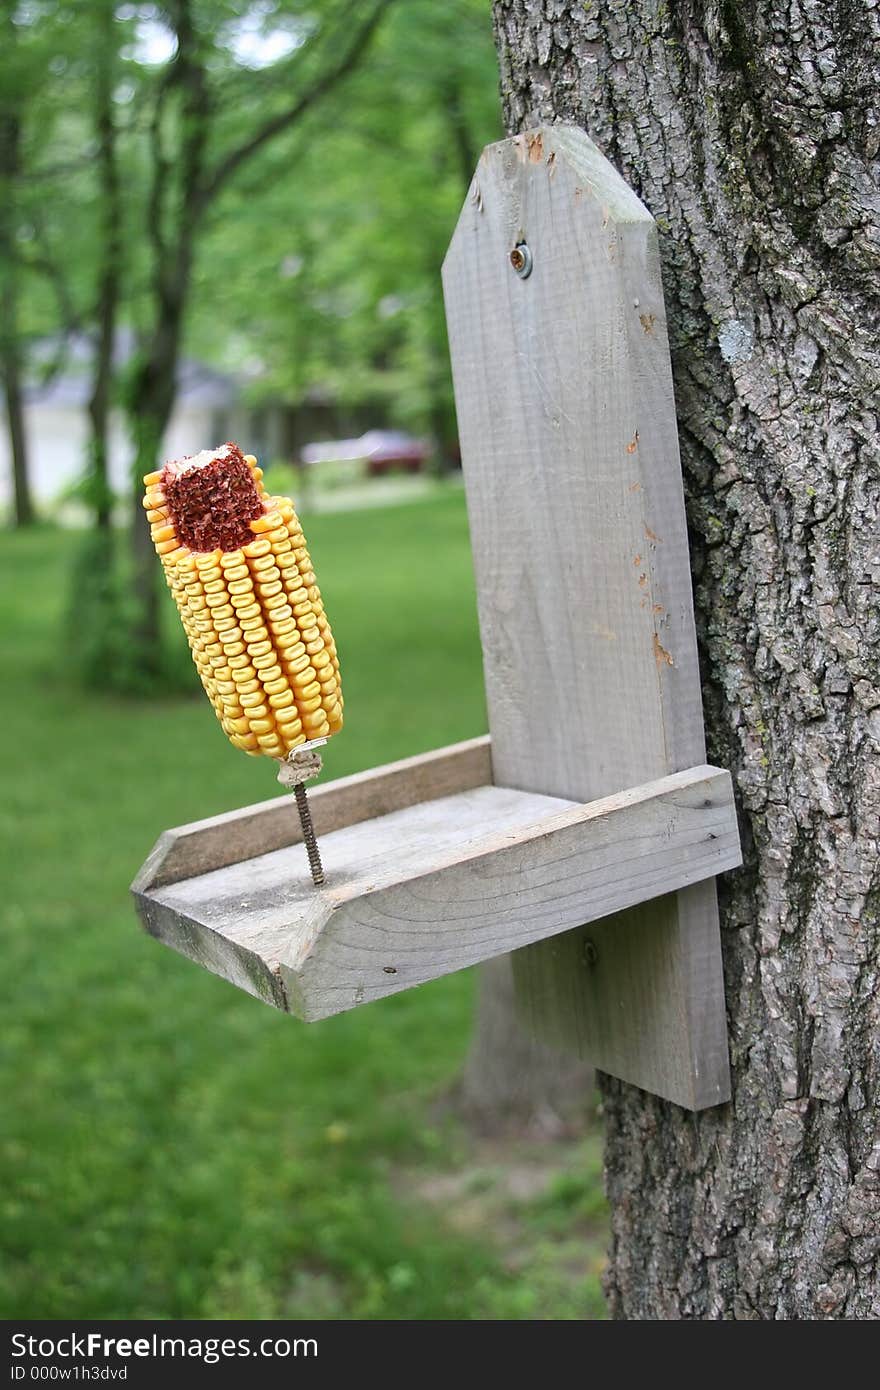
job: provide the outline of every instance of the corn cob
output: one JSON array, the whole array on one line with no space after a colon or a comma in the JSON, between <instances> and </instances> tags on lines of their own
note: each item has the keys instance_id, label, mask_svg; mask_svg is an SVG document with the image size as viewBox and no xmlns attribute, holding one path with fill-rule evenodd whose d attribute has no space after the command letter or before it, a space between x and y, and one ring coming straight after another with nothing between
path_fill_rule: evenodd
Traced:
<instances>
[{"instance_id":1,"label":"corn cob","mask_svg":"<svg viewBox=\"0 0 880 1390\"><path fill-rule=\"evenodd\" d=\"M331 735L342 727L342 702L337 654L301 528L291 500L266 494L256 459L229 443L146 474L144 502L154 544L185 630L199 676L223 728L233 745L255 756L265 755L282 760L302 742Z\"/></svg>"}]
</instances>

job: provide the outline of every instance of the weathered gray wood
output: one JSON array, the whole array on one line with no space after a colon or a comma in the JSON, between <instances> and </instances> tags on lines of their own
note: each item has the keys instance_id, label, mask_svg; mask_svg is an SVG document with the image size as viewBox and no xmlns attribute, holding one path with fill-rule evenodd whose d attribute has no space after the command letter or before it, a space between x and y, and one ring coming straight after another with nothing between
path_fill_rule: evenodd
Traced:
<instances>
[{"instance_id":1,"label":"weathered gray wood","mask_svg":"<svg viewBox=\"0 0 880 1390\"><path fill-rule=\"evenodd\" d=\"M705 750L680 465L655 225L648 212L581 130L553 125L486 148L445 261L443 279L476 574L495 779L500 783L584 802L703 761ZM597 1065L666 1096L691 1069L693 1106L714 1104L730 1095L715 884L705 883L614 924L615 948L603 954L602 977L607 1007L598 1007L589 978L575 984L564 946L536 947L516 961L528 1012L537 1029L585 1048ZM521 280L510 266L509 253L523 239L532 251L533 272ZM650 934L651 950L628 946ZM582 1017L589 996L594 1016L587 1026Z\"/></svg>"},{"instance_id":2,"label":"weathered gray wood","mask_svg":"<svg viewBox=\"0 0 880 1390\"><path fill-rule=\"evenodd\" d=\"M384 765L310 789L309 800L317 833L323 835L338 828L492 781L490 740L485 736ZM300 823L289 794L280 797L164 832L132 884L132 891L140 892L302 842Z\"/></svg>"},{"instance_id":3,"label":"weathered gray wood","mask_svg":"<svg viewBox=\"0 0 880 1390\"><path fill-rule=\"evenodd\" d=\"M717 769L703 766L585 805L506 788L482 786L329 832L321 842L328 882L315 890L300 852L288 847L135 895L147 930L184 954L269 1003L308 1019L321 1018L459 969L717 873L741 861L729 775ZM687 1073L672 1078L664 1094L688 1104Z\"/></svg>"},{"instance_id":4,"label":"weathered gray wood","mask_svg":"<svg viewBox=\"0 0 880 1390\"><path fill-rule=\"evenodd\" d=\"M700 977L707 964L699 935L705 930L704 914L692 890L650 901L548 940L541 951L528 949L529 988L520 992L521 1008L527 1019L531 1008L538 1007L536 1027L546 1042L571 1049L573 1027L576 1031L576 1050L601 1070L694 1110L717 1102L718 1096L706 1089L702 1074L716 1075L726 1060L726 1040L722 1032L723 1054L715 1055L720 1032L712 1012L718 1003L713 980ZM677 930L658 930L658 918L677 923ZM620 992L620 979L627 981L627 993Z\"/></svg>"}]
</instances>

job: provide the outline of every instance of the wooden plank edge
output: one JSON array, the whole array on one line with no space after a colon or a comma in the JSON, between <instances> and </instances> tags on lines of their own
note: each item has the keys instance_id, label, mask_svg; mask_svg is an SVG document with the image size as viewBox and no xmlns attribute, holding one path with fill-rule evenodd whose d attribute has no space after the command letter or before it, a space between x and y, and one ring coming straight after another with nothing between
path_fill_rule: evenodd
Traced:
<instances>
[{"instance_id":1,"label":"wooden plank edge","mask_svg":"<svg viewBox=\"0 0 880 1390\"><path fill-rule=\"evenodd\" d=\"M197 965L260 1000L284 1012L290 1012L286 989L277 963L270 963L258 954L225 937L207 924L151 898L145 892L133 891L136 909L142 924L148 934Z\"/></svg>"},{"instance_id":2,"label":"wooden plank edge","mask_svg":"<svg viewBox=\"0 0 880 1390\"><path fill-rule=\"evenodd\" d=\"M223 935L212 926L155 900L146 889L133 894L145 930L172 949L264 1002L309 1022L321 1019L609 915L650 897L707 879L742 862L731 781L726 771L703 765L545 818L514 833L495 833L469 843L465 850L440 856L426 869L376 882L369 892L345 899L326 891L316 897L309 949L292 951L289 959L271 959ZM330 952L339 959L330 969L341 973L349 968L358 948L333 940L338 929L347 938L360 910L394 919L394 896L413 894L423 903L427 896L437 902L437 921L418 924L424 936L414 959L391 975L381 968L375 983L324 986L318 1002L308 977ZM653 804L669 814L656 841L665 858L680 856L673 872L648 866L622 883L611 873L592 902L582 888L539 881L552 863L575 850L589 860L591 838L601 846L607 821L620 821L619 843L631 843L639 821L650 816ZM472 883L470 903L480 903L487 872L511 879L511 901L504 900L489 923L475 929L465 890ZM552 921L534 925L531 914L548 899L554 906ZM709 819L694 838L693 811L705 811ZM385 926L383 951L393 946L394 928ZM681 809L689 811L687 826L674 823ZM697 794L697 801L685 807L677 798Z\"/></svg>"},{"instance_id":3,"label":"wooden plank edge","mask_svg":"<svg viewBox=\"0 0 880 1390\"><path fill-rule=\"evenodd\" d=\"M638 904L712 878L742 862L731 778L725 770L704 766L675 774L548 818L517 832L472 841L465 853L452 854L412 876L378 882L368 893L337 902L303 959L280 963L292 1011L307 1021L315 1021L620 912ZM657 842L668 864L663 868L647 863L625 881L610 873L591 897L585 882L590 874L591 838L599 841L601 821L620 819L619 843L631 843L637 822L650 815L653 807L669 813ZM703 789L703 810L714 816L710 826L694 840L691 818L688 829L676 824L676 797ZM357 969L358 935L380 939L382 962L368 984L349 972ZM565 885L545 882L548 868L573 854L582 855L583 866ZM415 928L424 938L395 955L395 936L406 930L408 905L416 901L420 915ZM495 909L487 908L482 896L488 874L510 878L511 890ZM537 922L533 914L545 903L553 905L552 921ZM480 901L484 922L476 923L473 903Z\"/></svg>"},{"instance_id":4,"label":"wooden plank edge","mask_svg":"<svg viewBox=\"0 0 880 1390\"><path fill-rule=\"evenodd\" d=\"M485 735L357 773L310 789L309 799L316 830L319 835L422 802L492 782L490 736ZM269 800L168 830L161 835L133 881L131 892L141 893L302 842L301 828L289 796L283 793Z\"/></svg>"},{"instance_id":5,"label":"wooden plank edge","mask_svg":"<svg viewBox=\"0 0 880 1390\"><path fill-rule=\"evenodd\" d=\"M679 892L677 896L678 928L681 940L687 1032L691 1049L691 1090L687 1108L696 1111L729 1102L732 1095L720 924L716 883L713 879Z\"/></svg>"}]
</instances>

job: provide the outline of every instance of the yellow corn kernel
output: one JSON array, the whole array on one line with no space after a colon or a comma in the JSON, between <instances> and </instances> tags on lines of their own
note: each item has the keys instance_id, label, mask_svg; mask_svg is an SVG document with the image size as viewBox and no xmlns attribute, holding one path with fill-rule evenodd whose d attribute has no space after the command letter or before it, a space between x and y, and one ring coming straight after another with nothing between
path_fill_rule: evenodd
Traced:
<instances>
[{"instance_id":1,"label":"yellow corn kernel","mask_svg":"<svg viewBox=\"0 0 880 1390\"><path fill-rule=\"evenodd\" d=\"M329 722L323 711L320 710L312 713L307 713L302 716L303 727L309 738L325 736L329 734Z\"/></svg>"},{"instance_id":2,"label":"yellow corn kernel","mask_svg":"<svg viewBox=\"0 0 880 1390\"><path fill-rule=\"evenodd\" d=\"M253 666L264 674L277 666L277 655L269 642L260 642L249 646L249 653Z\"/></svg>"},{"instance_id":3,"label":"yellow corn kernel","mask_svg":"<svg viewBox=\"0 0 880 1390\"><path fill-rule=\"evenodd\" d=\"M259 745L269 753L278 757L282 757L284 750L280 739L277 733L273 732L272 734L258 736L257 741Z\"/></svg>"},{"instance_id":4,"label":"yellow corn kernel","mask_svg":"<svg viewBox=\"0 0 880 1390\"><path fill-rule=\"evenodd\" d=\"M305 684L314 679L313 670L310 659L307 653L303 654L286 662L287 668L297 679L307 671L311 673L298 683Z\"/></svg>"},{"instance_id":5,"label":"yellow corn kernel","mask_svg":"<svg viewBox=\"0 0 880 1390\"><path fill-rule=\"evenodd\" d=\"M305 646L299 639L298 634L291 634L285 635L277 641L277 651L288 661L292 661L305 654Z\"/></svg>"},{"instance_id":6,"label":"yellow corn kernel","mask_svg":"<svg viewBox=\"0 0 880 1390\"><path fill-rule=\"evenodd\" d=\"M237 608L237 612L239 620L242 624L255 618L261 621L262 617L260 603L248 602Z\"/></svg>"},{"instance_id":7,"label":"yellow corn kernel","mask_svg":"<svg viewBox=\"0 0 880 1390\"><path fill-rule=\"evenodd\" d=\"M261 735L274 732L276 726L273 718L268 717L263 719L253 719L249 720L251 731L258 735Z\"/></svg>"},{"instance_id":8,"label":"yellow corn kernel","mask_svg":"<svg viewBox=\"0 0 880 1390\"><path fill-rule=\"evenodd\" d=\"M237 736L236 745L246 751L254 753L258 753L258 740L256 736L250 732L244 736Z\"/></svg>"},{"instance_id":9,"label":"yellow corn kernel","mask_svg":"<svg viewBox=\"0 0 880 1390\"><path fill-rule=\"evenodd\" d=\"M249 524L251 530L256 536L264 532L269 532L280 526L282 519L280 515L276 510L265 514L253 520Z\"/></svg>"},{"instance_id":10,"label":"yellow corn kernel","mask_svg":"<svg viewBox=\"0 0 880 1390\"><path fill-rule=\"evenodd\" d=\"M242 554L249 558L257 558L271 554L271 544L268 539L261 538L242 546Z\"/></svg>"}]
</instances>

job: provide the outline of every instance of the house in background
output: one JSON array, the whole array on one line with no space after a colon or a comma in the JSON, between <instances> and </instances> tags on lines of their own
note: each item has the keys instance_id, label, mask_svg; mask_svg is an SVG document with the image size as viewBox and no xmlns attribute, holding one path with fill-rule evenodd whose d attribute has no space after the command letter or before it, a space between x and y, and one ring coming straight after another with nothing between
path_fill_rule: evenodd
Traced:
<instances>
[{"instance_id":1,"label":"house in background","mask_svg":"<svg viewBox=\"0 0 880 1390\"><path fill-rule=\"evenodd\" d=\"M178 367L176 404L159 453L159 461L189 455L231 439L264 462L303 462L307 444L322 457L338 457L336 444L315 445L313 441L356 441L369 475L382 472L393 463L415 469L423 465L424 446L397 431L388 433L387 405L382 400L350 406L337 402L332 393L314 386L296 406L273 400L253 408L244 399L246 388L255 384L252 376L230 374L188 357L182 359ZM89 432L88 404L91 388L91 341L80 333L67 339L60 369L41 382L39 369L52 361L59 349L58 340L45 340L30 353L35 369L25 390L25 425L32 496L43 512L64 499L86 473ZM112 411L109 435L109 479L113 494L122 499L132 495L134 454L122 409ZM12 507L13 479L7 421L0 399L0 512ZM136 339L130 329L119 331L114 356L117 370L123 370L135 351ZM407 454L401 455L401 441L407 441ZM410 457L417 445L418 459Z\"/></svg>"},{"instance_id":2,"label":"house in background","mask_svg":"<svg viewBox=\"0 0 880 1390\"><path fill-rule=\"evenodd\" d=\"M59 500L83 477L86 467L89 424L87 408L90 391L91 344L85 335L75 335L68 342L61 369L43 385L32 379L25 392L25 424L32 491L35 501L44 507ZM192 359L184 358L179 365L177 398L161 451L161 458L179 458L231 438L241 441L248 451L263 457L283 455L284 412L276 407L249 408L241 401L243 381ZM134 453L121 409L114 409L111 419L109 461L110 487L119 497L128 495L132 487ZM11 457L5 414L0 405L0 506L9 507L13 492ZM128 330L118 333L115 356L117 367L124 368L135 348L134 335ZM46 343L35 352L34 359L46 361L59 345Z\"/></svg>"}]
</instances>

